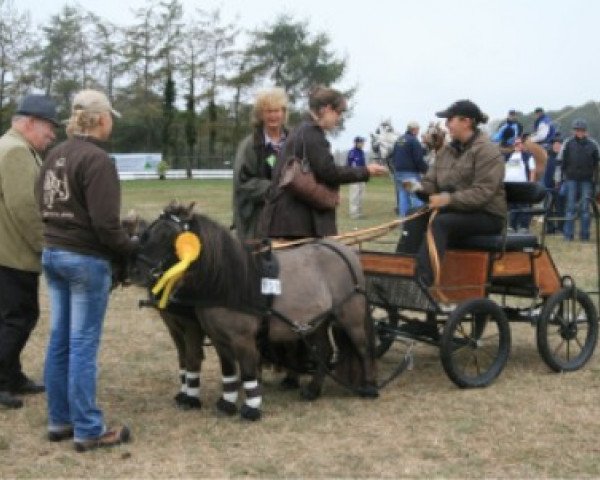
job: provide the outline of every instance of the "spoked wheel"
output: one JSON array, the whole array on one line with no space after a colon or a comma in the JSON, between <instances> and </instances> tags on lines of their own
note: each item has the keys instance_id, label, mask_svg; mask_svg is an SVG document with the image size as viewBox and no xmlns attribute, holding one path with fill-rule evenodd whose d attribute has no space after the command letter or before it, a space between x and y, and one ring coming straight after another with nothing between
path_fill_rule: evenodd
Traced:
<instances>
[{"instance_id":1,"label":"spoked wheel","mask_svg":"<svg viewBox=\"0 0 600 480\"><path fill-rule=\"evenodd\" d=\"M479 298L466 301L458 305L456 309L450 313L443 331L440 347L440 351L442 364L449 378L458 386L462 388L484 387L490 384L502 371L507 361L510 349L511 341L509 324L503 311L495 302L486 298Z\"/></svg>"},{"instance_id":2,"label":"spoked wheel","mask_svg":"<svg viewBox=\"0 0 600 480\"><path fill-rule=\"evenodd\" d=\"M560 290L548 298L544 304L537 323L537 344L539 353L547 365L556 372L573 371L582 367L591 357L595 349L598 333L598 321L596 309L588 294L580 290L566 287Z\"/></svg>"},{"instance_id":3,"label":"spoked wheel","mask_svg":"<svg viewBox=\"0 0 600 480\"><path fill-rule=\"evenodd\" d=\"M376 358L380 358L390 349L396 337L395 330L398 326L399 320L399 315L396 309L382 309L371 306L371 317L373 318L375 330L375 347L374 352Z\"/></svg>"}]
</instances>

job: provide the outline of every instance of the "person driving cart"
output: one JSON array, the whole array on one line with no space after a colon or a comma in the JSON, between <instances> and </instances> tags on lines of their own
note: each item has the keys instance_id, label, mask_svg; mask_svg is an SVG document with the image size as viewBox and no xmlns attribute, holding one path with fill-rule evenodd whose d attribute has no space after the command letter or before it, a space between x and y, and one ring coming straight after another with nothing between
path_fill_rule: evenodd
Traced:
<instances>
[{"instance_id":1,"label":"person driving cart","mask_svg":"<svg viewBox=\"0 0 600 480\"><path fill-rule=\"evenodd\" d=\"M429 242L423 231L426 221L414 222L422 225L420 234L411 237L411 227L407 225L408 235L401 238L398 251L408 251L404 247L411 242L416 249L415 239L419 240L416 262L416 273L418 281L430 288L436 281L432 262L441 262L449 242L456 244L466 237L476 235L498 234L503 231L507 213L506 195L503 182L505 166L504 158L499 149L478 126L489 119L474 102L461 99L435 115L445 119L452 141L441 149L434 163L419 183L414 183L410 186L422 197L427 198L429 208L431 234ZM430 243L435 243L435 249L429 247Z\"/></svg>"}]
</instances>

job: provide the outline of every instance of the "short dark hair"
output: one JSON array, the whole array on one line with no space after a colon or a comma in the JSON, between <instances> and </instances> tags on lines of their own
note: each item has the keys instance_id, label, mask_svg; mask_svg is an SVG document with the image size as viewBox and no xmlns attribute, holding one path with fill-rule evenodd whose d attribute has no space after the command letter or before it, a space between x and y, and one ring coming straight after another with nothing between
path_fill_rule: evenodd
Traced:
<instances>
[{"instance_id":1,"label":"short dark hair","mask_svg":"<svg viewBox=\"0 0 600 480\"><path fill-rule=\"evenodd\" d=\"M534 111L534 113L544 113L544 109L541 107L537 107Z\"/></svg>"},{"instance_id":2,"label":"short dark hair","mask_svg":"<svg viewBox=\"0 0 600 480\"><path fill-rule=\"evenodd\" d=\"M342 93L330 87L316 86L309 92L309 108L313 113L317 114L321 108L329 105L338 112L345 110L347 107L347 103L346 99Z\"/></svg>"}]
</instances>

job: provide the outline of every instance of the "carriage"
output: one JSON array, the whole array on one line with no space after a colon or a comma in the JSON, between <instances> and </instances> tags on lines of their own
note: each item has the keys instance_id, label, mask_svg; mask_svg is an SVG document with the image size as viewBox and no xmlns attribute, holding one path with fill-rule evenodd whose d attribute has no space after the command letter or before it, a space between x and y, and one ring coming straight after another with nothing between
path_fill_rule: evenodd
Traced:
<instances>
[{"instance_id":1,"label":"carriage","mask_svg":"<svg viewBox=\"0 0 600 480\"><path fill-rule=\"evenodd\" d=\"M546 212L544 208L527 208L527 213L543 216L542 234L509 234L472 237L448 249L442 263L440 281L435 291L424 287L415 278L415 256L407 253L386 253L361 249L360 256L366 279L368 300L377 335L376 356L383 356L397 340L407 345L418 341L439 347L442 365L449 378L460 388L485 387L495 380L505 367L511 347L510 322L525 322L535 327L539 354L547 365L556 372L574 371L582 367L593 356L598 336L597 311L589 292L581 291L570 276L560 274L545 243ZM507 201L535 205L545 199L546 192L539 184L506 184ZM422 321L424 316L435 322L434 334L423 334L408 327ZM596 266L598 272L600 234L598 207L592 202L596 228Z\"/></svg>"}]
</instances>

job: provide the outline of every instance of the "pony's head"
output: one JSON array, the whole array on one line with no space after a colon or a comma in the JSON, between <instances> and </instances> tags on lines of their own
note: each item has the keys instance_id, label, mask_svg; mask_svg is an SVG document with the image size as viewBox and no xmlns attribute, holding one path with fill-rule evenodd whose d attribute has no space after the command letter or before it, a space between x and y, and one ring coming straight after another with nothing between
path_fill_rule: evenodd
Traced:
<instances>
[{"instance_id":1,"label":"pony's head","mask_svg":"<svg viewBox=\"0 0 600 480\"><path fill-rule=\"evenodd\" d=\"M139 239L139 249L133 261L129 267L129 277L133 283L146 287L150 287L171 267L177 262L175 243L177 236L184 232L189 230L192 217L193 203L187 206L183 206L173 200L154 221L149 225L145 222L141 224L124 219L123 226L129 231L130 235L137 235Z\"/></svg>"},{"instance_id":2,"label":"pony's head","mask_svg":"<svg viewBox=\"0 0 600 480\"><path fill-rule=\"evenodd\" d=\"M189 259L175 284L175 288L182 288L198 302L212 302L224 306L254 305L258 289L257 274L249 254L240 242L231 235L229 230L203 215L193 213L193 203L187 206L172 201L141 235L139 250L130 273L130 278L135 284L149 288L155 287L184 260L181 254L182 241L196 238L198 254Z\"/></svg>"},{"instance_id":3,"label":"pony's head","mask_svg":"<svg viewBox=\"0 0 600 480\"><path fill-rule=\"evenodd\" d=\"M371 145L373 153L377 154L381 160L386 160L392 154L394 145L399 137L399 133L395 132L390 120L388 119L381 122L380 124L376 129L374 133L371 133Z\"/></svg>"}]
</instances>

